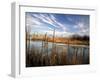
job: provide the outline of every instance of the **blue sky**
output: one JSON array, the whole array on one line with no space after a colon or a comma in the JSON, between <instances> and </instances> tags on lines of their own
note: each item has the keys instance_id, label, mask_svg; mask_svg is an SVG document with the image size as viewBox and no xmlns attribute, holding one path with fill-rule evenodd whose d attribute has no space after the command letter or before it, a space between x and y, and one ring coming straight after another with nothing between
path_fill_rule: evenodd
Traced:
<instances>
[{"instance_id":1,"label":"blue sky","mask_svg":"<svg viewBox=\"0 0 100 80\"><path fill-rule=\"evenodd\" d=\"M46 13L38 13L30 12L26 12L26 27L29 28L30 26L31 30L31 33L37 32L41 34L45 34L47 32L48 35L52 35L53 33L54 28L56 31L56 36L69 36L74 34L83 35L81 36L85 35L89 35L89 15L83 15L67 14L62 14Z\"/></svg>"}]
</instances>

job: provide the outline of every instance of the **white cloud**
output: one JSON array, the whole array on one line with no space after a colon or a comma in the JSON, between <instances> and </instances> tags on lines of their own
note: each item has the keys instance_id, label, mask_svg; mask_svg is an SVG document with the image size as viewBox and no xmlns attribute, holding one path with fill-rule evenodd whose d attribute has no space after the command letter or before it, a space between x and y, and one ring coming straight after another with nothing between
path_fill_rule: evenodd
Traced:
<instances>
[{"instance_id":1,"label":"white cloud","mask_svg":"<svg viewBox=\"0 0 100 80\"><path fill-rule=\"evenodd\" d=\"M33 14L33 16L37 18L39 20L51 25L58 29L62 29L64 31L68 31L67 27L65 27L67 26L58 21L57 20L54 15L50 14L49 15L43 14Z\"/></svg>"},{"instance_id":2,"label":"white cloud","mask_svg":"<svg viewBox=\"0 0 100 80\"><path fill-rule=\"evenodd\" d=\"M26 17L27 25L28 26L34 27L31 29L35 30L33 29L39 29L44 31L44 33L47 32L49 34L53 34L53 32L54 28L52 28L55 27L56 31L56 35L59 36L63 36L61 35L66 36L68 36L74 34L74 32L72 33L73 32L69 32L69 26L68 28L69 24L64 24L58 21L55 15L49 14L38 14L40 13L36 14L35 13L33 14L28 14L26 15L27 19ZM89 25L88 27L86 23L85 25L85 23L81 21L82 22L74 22L75 21L70 18L67 19L70 21L72 21L74 23L72 27L76 30L77 30L76 33L82 35L89 35ZM47 24L51 25L54 27L49 27Z\"/></svg>"},{"instance_id":3,"label":"white cloud","mask_svg":"<svg viewBox=\"0 0 100 80\"><path fill-rule=\"evenodd\" d=\"M34 18L30 15L27 15L27 19L26 17L27 24L33 25L37 25L41 24L38 20Z\"/></svg>"},{"instance_id":4,"label":"white cloud","mask_svg":"<svg viewBox=\"0 0 100 80\"><path fill-rule=\"evenodd\" d=\"M76 29L78 29L79 26L77 25L72 26Z\"/></svg>"},{"instance_id":5,"label":"white cloud","mask_svg":"<svg viewBox=\"0 0 100 80\"><path fill-rule=\"evenodd\" d=\"M51 17L52 21L53 19L53 23L54 21L57 27L58 25L59 29L63 29L63 31L68 31L70 29L67 28L67 24L63 24L58 21L57 20L52 14Z\"/></svg>"},{"instance_id":6,"label":"white cloud","mask_svg":"<svg viewBox=\"0 0 100 80\"><path fill-rule=\"evenodd\" d=\"M77 24L73 26L75 30L76 28L77 32L76 33L80 35L89 35L89 26L86 26L88 25L83 22L77 22Z\"/></svg>"},{"instance_id":7,"label":"white cloud","mask_svg":"<svg viewBox=\"0 0 100 80\"><path fill-rule=\"evenodd\" d=\"M73 19L69 17L65 17L70 21L73 22Z\"/></svg>"},{"instance_id":8,"label":"white cloud","mask_svg":"<svg viewBox=\"0 0 100 80\"><path fill-rule=\"evenodd\" d=\"M65 32L55 31L55 36L60 37L68 37L74 34L74 33L69 32ZM53 35L53 30L49 31L51 30L45 32L49 33L47 34L49 35Z\"/></svg>"}]
</instances>

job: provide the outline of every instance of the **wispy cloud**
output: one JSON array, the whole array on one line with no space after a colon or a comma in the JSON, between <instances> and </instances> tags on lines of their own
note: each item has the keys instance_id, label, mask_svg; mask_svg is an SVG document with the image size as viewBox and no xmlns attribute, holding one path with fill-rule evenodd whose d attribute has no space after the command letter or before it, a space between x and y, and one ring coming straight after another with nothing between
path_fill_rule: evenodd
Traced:
<instances>
[{"instance_id":1,"label":"wispy cloud","mask_svg":"<svg viewBox=\"0 0 100 80\"><path fill-rule=\"evenodd\" d=\"M88 25L83 22L77 22L76 26L75 24L74 27L76 30L77 28L77 33L80 35L89 35L89 26L86 26Z\"/></svg>"},{"instance_id":2,"label":"wispy cloud","mask_svg":"<svg viewBox=\"0 0 100 80\"><path fill-rule=\"evenodd\" d=\"M33 14L32 16L39 20L40 21L44 23L46 23L53 26L53 28L58 29L62 29L63 31L67 31L68 30L66 26L67 25L62 24L61 22L57 21L56 17L52 14L47 15L49 14Z\"/></svg>"},{"instance_id":3,"label":"wispy cloud","mask_svg":"<svg viewBox=\"0 0 100 80\"><path fill-rule=\"evenodd\" d=\"M86 21L84 17L80 16L74 17L70 16L70 15L66 17L66 13L64 17L64 15L56 14L41 13L35 13L27 12L26 15L26 22L27 28L29 25L32 29L32 32L36 31L43 32L49 32L47 33L52 34L52 32L55 28L56 32L56 34L59 35L63 35L67 36L72 34L75 33L82 35L89 35L89 23L87 22ZM80 18L80 20L77 19ZM59 18L61 17L62 19ZM74 16L76 16L75 14ZM62 20L63 18L63 22Z\"/></svg>"}]
</instances>

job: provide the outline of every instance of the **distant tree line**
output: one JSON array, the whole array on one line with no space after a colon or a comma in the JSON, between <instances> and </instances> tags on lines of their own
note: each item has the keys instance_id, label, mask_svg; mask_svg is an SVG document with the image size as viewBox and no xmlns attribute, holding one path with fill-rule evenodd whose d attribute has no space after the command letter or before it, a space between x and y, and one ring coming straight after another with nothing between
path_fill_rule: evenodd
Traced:
<instances>
[{"instance_id":1,"label":"distant tree line","mask_svg":"<svg viewBox=\"0 0 100 80\"><path fill-rule=\"evenodd\" d=\"M89 41L89 36L86 35L82 36L75 34L76 35L72 35L71 38L72 39L78 40Z\"/></svg>"}]
</instances>

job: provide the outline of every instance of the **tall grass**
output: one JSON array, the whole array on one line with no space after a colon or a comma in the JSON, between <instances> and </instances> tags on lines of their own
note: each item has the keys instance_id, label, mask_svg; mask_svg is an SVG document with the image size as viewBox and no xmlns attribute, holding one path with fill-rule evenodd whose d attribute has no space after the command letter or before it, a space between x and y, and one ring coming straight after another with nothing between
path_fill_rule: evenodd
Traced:
<instances>
[{"instance_id":1,"label":"tall grass","mask_svg":"<svg viewBox=\"0 0 100 80\"><path fill-rule=\"evenodd\" d=\"M85 51L86 48L87 50L87 48L84 47L70 46L69 42L71 41L68 39L67 38L67 43L66 45L62 45L60 46L56 45L55 36L55 30L54 28L52 39L52 49L49 54L48 50L48 46L49 38L47 33L44 34L44 36L42 36L41 42L42 44L41 49L40 51L33 46L30 47L30 43L31 39L29 38L28 40L26 37L26 68L27 67L43 66L54 66L65 65L69 65L84 64L89 64L89 52L86 53L88 54L86 55L84 51ZM34 36L33 38L35 38L35 33ZM88 52L89 50L89 47L88 49ZM29 44L27 44L28 43L29 41ZM27 35L26 36L27 38Z\"/></svg>"}]
</instances>

